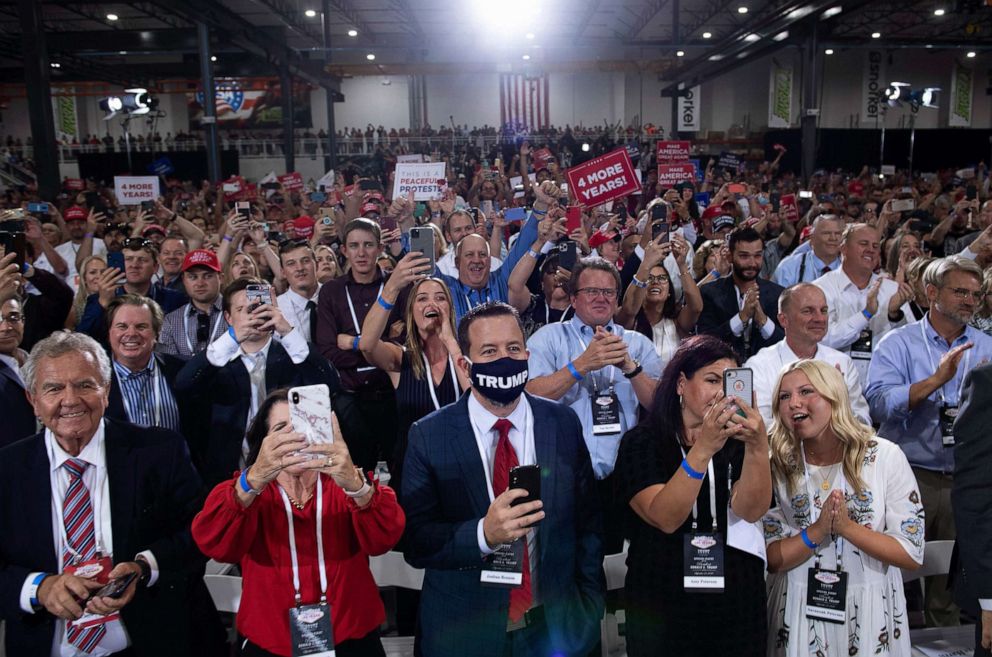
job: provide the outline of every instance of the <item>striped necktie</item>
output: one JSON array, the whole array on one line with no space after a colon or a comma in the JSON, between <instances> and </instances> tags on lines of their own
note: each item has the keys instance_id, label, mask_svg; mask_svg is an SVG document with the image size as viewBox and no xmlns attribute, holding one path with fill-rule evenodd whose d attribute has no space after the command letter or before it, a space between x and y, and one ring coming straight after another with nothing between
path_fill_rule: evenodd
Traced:
<instances>
[{"instance_id":1,"label":"striped necktie","mask_svg":"<svg viewBox=\"0 0 992 657\"><path fill-rule=\"evenodd\" d=\"M93 559L96 555L95 526L94 515L89 492L83 480L83 473L90 464L80 459L71 458L64 462L63 466L69 474L69 483L63 502L63 519L66 535L66 544L63 550L63 564L72 563L74 555L83 561ZM89 653L95 648L106 633L106 628L102 624L86 628L68 627L67 638L70 644L85 652Z\"/></svg>"},{"instance_id":2,"label":"striped necktie","mask_svg":"<svg viewBox=\"0 0 992 657\"><path fill-rule=\"evenodd\" d=\"M509 474L511 469L519 464L517 455L509 439L509 432L513 425L507 418L499 418L491 428L499 433L495 456L493 470L493 490L494 496L499 496L509 487ZM523 552L522 575L522 582L520 586L512 589L510 593L509 620L514 623L520 621L533 602L529 556L529 547L524 538L525 546Z\"/></svg>"}]
</instances>

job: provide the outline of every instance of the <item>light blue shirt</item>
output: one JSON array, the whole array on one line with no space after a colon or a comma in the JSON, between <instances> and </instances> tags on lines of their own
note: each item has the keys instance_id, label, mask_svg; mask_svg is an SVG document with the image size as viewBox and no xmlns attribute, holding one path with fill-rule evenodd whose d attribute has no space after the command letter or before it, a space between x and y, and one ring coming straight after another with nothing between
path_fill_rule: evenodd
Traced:
<instances>
[{"instance_id":1,"label":"light blue shirt","mask_svg":"<svg viewBox=\"0 0 992 657\"><path fill-rule=\"evenodd\" d=\"M631 381L616 366L608 366L600 370L588 373L582 381L577 381L558 401L571 407L577 414L583 429L583 436L591 456L594 473L597 479L603 479L613 472L620 441L624 433L638 423L638 400ZM567 322L545 325L533 334L526 345L530 351L528 378L532 379L553 374L581 355L591 341L595 329L586 325L576 316ZM650 339L638 332L625 330L611 321L605 329L619 336L627 343L630 356L641 364L646 375L656 380L661 377L662 363ZM615 434L593 435L592 397L598 392L607 392L612 384L621 408L621 431Z\"/></svg>"},{"instance_id":2,"label":"light blue shirt","mask_svg":"<svg viewBox=\"0 0 992 657\"><path fill-rule=\"evenodd\" d=\"M810 248L802 253L794 253L785 258L780 262L773 275L772 280L776 283L786 288L801 282L812 282L824 274L823 267L827 267L832 271L841 267L841 260L839 256L832 263L826 263L816 256ZM801 280L799 275L800 269L803 269L803 262L805 258L805 266Z\"/></svg>"},{"instance_id":3,"label":"light blue shirt","mask_svg":"<svg viewBox=\"0 0 992 657\"><path fill-rule=\"evenodd\" d=\"M949 347L929 323L929 312L922 320L890 331L880 340L873 353L868 372L867 398L873 419L882 424L878 434L900 445L912 466L945 473L954 472L953 448L943 446L939 423L939 409L943 403L958 407L961 389L967 372L983 363L992 362L992 338L970 326ZM915 408L909 409L909 393L911 385L933 375L941 357L951 349L971 341L975 345L965 352L954 377Z\"/></svg>"}]
</instances>

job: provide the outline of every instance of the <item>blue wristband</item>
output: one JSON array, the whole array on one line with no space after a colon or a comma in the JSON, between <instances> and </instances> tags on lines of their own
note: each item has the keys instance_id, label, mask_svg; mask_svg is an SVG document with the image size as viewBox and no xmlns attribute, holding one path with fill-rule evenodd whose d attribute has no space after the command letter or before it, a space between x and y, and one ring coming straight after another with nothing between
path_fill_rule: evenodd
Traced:
<instances>
[{"instance_id":1,"label":"blue wristband","mask_svg":"<svg viewBox=\"0 0 992 657\"><path fill-rule=\"evenodd\" d=\"M577 381L583 380L583 376L577 369L571 360L566 366L573 378Z\"/></svg>"},{"instance_id":2,"label":"blue wristband","mask_svg":"<svg viewBox=\"0 0 992 657\"><path fill-rule=\"evenodd\" d=\"M800 536L808 548L815 551L819 546L819 544L813 542L809 537L805 527L801 532Z\"/></svg>"},{"instance_id":3,"label":"blue wristband","mask_svg":"<svg viewBox=\"0 0 992 657\"><path fill-rule=\"evenodd\" d=\"M866 308L861 311L863 315L866 319L871 320L873 316Z\"/></svg>"},{"instance_id":4,"label":"blue wristband","mask_svg":"<svg viewBox=\"0 0 992 657\"><path fill-rule=\"evenodd\" d=\"M685 471L688 476L694 479L698 480L702 480L705 476L705 472L696 471L688 464L687 459L684 458L681 464L682 469Z\"/></svg>"},{"instance_id":5,"label":"blue wristband","mask_svg":"<svg viewBox=\"0 0 992 657\"><path fill-rule=\"evenodd\" d=\"M249 468L245 468L241 473L239 480L239 484L242 490L246 493L252 495L258 495L261 491L256 490L252 489L248 481L247 477L247 473Z\"/></svg>"},{"instance_id":6,"label":"blue wristband","mask_svg":"<svg viewBox=\"0 0 992 657\"><path fill-rule=\"evenodd\" d=\"M48 576L48 573L39 573L32 582L32 586L35 590L35 595L29 599L29 603L31 607L39 607L40 605L37 595L37 590L40 586L41 582Z\"/></svg>"},{"instance_id":7,"label":"blue wristband","mask_svg":"<svg viewBox=\"0 0 992 657\"><path fill-rule=\"evenodd\" d=\"M236 336L233 326L229 326L228 329L228 333L231 338L238 344L240 344Z\"/></svg>"},{"instance_id":8,"label":"blue wristband","mask_svg":"<svg viewBox=\"0 0 992 657\"><path fill-rule=\"evenodd\" d=\"M359 347L360 335L359 336L355 336L352 342L352 350L354 351L358 351Z\"/></svg>"},{"instance_id":9,"label":"blue wristband","mask_svg":"<svg viewBox=\"0 0 992 657\"><path fill-rule=\"evenodd\" d=\"M395 304L385 301L381 295L377 299L377 303L386 310L391 311L394 307Z\"/></svg>"},{"instance_id":10,"label":"blue wristband","mask_svg":"<svg viewBox=\"0 0 992 657\"><path fill-rule=\"evenodd\" d=\"M533 210L531 212L535 215L539 216L543 216L547 214L547 210L543 211L535 209L531 209Z\"/></svg>"}]
</instances>

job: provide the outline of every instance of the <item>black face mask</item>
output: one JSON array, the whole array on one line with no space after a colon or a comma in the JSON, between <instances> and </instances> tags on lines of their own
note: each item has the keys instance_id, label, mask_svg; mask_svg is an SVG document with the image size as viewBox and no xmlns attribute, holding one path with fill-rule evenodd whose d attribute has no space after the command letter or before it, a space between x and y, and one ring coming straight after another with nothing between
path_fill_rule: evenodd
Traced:
<instances>
[{"instance_id":1,"label":"black face mask","mask_svg":"<svg viewBox=\"0 0 992 657\"><path fill-rule=\"evenodd\" d=\"M494 361L483 363L471 363L471 379L473 387L483 396L498 404L507 404L518 398L523 392L528 379L528 360L505 357Z\"/></svg>"}]
</instances>

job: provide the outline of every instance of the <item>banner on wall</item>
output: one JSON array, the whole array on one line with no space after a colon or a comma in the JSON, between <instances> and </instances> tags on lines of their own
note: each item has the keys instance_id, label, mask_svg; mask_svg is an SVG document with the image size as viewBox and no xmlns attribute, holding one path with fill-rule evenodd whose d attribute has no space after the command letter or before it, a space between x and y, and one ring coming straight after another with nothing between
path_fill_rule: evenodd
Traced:
<instances>
[{"instance_id":1,"label":"banner on wall","mask_svg":"<svg viewBox=\"0 0 992 657\"><path fill-rule=\"evenodd\" d=\"M282 89L279 79L262 80L247 78L228 78L216 80L215 104L216 122L219 129L282 129ZM296 83L292 85L293 125L298 128L312 127L310 103L310 86L304 83ZM186 93L191 131L199 129L203 117L204 95L202 90Z\"/></svg>"},{"instance_id":2,"label":"banner on wall","mask_svg":"<svg viewBox=\"0 0 992 657\"><path fill-rule=\"evenodd\" d=\"M881 51L872 50L867 52L863 73L862 83L861 108L862 128L873 127L865 124L870 123L877 124L882 118L882 101L887 84L885 80L885 54Z\"/></svg>"},{"instance_id":3,"label":"banner on wall","mask_svg":"<svg viewBox=\"0 0 992 657\"><path fill-rule=\"evenodd\" d=\"M769 105L768 128L788 128L791 124L791 114L793 79L793 70L791 66L781 66L773 59L771 64L769 88Z\"/></svg>"},{"instance_id":4,"label":"banner on wall","mask_svg":"<svg viewBox=\"0 0 992 657\"><path fill-rule=\"evenodd\" d=\"M75 96L69 95L59 95L52 98L56 132L60 134L78 138L78 124L76 102Z\"/></svg>"},{"instance_id":5,"label":"banner on wall","mask_svg":"<svg viewBox=\"0 0 992 657\"><path fill-rule=\"evenodd\" d=\"M699 130L699 112L700 86L691 87L683 96L684 84L680 84L680 94L678 97L678 104L677 131L682 132L691 132Z\"/></svg>"},{"instance_id":6,"label":"banner on wall","mask_svg":"<svg viewBox=\"0 0 992 657\"><path fill-rule=\"evenodd\" d=\"M972 113L974 78L973 70L962 66L959 62L955 62L952 72L949 103L949 127L970 127Z\"/></svg>"}]
</instances>

